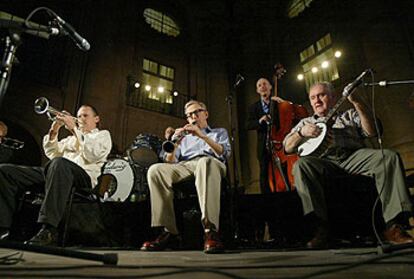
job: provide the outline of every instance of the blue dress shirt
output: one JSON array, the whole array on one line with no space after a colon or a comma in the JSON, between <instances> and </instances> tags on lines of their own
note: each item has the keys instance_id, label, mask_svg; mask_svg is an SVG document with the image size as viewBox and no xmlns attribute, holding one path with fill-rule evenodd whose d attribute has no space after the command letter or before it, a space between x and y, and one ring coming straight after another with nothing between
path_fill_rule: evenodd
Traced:
<instances>
[{"instance_id":1,"label":"blue dress shirt","mask_svg":"<svg viewBox=\"0 0 414 279\"><path fill-rule=\"evenodd\" d=\"M216 154L210 146L202 139L196 136L190 134L185 136L181 141L176 150L175 156L177 161L187 161L199 156L212 156L224 162L230 157L231 153L231 146L227 130L223 128L213 128L208 127L201 130L202 132L217 143L223 146L223 152L220 156Z\"/></svg>"}]
</instances>

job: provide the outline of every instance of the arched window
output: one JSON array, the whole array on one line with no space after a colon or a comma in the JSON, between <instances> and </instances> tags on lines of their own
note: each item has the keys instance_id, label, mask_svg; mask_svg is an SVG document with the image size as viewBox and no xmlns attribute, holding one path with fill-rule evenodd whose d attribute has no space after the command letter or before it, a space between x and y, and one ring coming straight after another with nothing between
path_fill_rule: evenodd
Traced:
<instances>
[{"instance_id":1,"label":"arched window","mask_svg":"<svg viewBox=\"0 0 414 279\"><path fill-rule=\"evenodd\" d=\"M150 8L146 8L143 13L146 23L148 23L151 27L152 28L161 33L163 33L169 36L177 37L180 33L180 30L178 26L174 20L170 17L160 12Z\"/></svg>"}]
</instances>

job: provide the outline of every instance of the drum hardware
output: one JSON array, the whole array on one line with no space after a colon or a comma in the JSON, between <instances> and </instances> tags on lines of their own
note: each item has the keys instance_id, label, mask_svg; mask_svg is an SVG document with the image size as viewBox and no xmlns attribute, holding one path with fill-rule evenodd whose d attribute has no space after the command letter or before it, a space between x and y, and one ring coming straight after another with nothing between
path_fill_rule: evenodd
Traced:
<instances>
[{"instance_id":1,"label":"drum hardware","mask_svg":"<svg viewBox=\"0 0 414 279\"><path fill-rule=\"evenodd\" d=\"M61 114L61 113L65 114L65 113L54 108L49 105L49 102L47 98L43 97L39 97L39 98L35 100L34 105L34 111L38 114L45 114L48 116L49 120L54 121L56 120L56 115ZM79 119L73 116L71 116L74 120L75 122L79 124ZM54 117L52 116L53 114L54 116Z\"/></svg>"},{"instance_id":2,"label":"drum hardware","mask_svg":"<svg viewBox=\"0 0 414 279\"><path fill-rule=\"evenodd\" d=\"M24 142L16 139L6 137L2 137L1 140L0 145L6 148L12 149L14 150L18 150L24 147Z\"/></svg>"}]
</instances>

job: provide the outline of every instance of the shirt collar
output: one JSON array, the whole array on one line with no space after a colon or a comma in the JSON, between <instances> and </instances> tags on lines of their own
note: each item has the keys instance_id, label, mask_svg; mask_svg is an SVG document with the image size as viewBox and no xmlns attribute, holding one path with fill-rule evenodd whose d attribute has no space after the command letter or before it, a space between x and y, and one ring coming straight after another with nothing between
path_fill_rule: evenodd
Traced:
<instances>
[{"instance_id":1,"label":"shirt collar","mask_svg":"<svg viewBox=\"0 0 414 279\"><path fill-rule=\"evenodd\" d=\"M208 126L205 128L201 130L204 131L205 133L209 133L213 130L209 127L211 126Z\"/></svg>"}]
</instances>

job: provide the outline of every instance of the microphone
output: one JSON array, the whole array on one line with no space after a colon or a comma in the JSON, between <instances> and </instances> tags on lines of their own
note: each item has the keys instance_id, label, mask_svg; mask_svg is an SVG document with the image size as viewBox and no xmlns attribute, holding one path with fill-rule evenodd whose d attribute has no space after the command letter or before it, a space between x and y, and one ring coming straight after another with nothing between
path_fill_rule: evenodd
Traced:
<instances>
[{"instance_id":1,"label":"microphone","mask_svg":"<svg viewBox=\"0 0 414 279\"><path fill-rule=\"evenodd\" d=\"M362 80L365 75L369 72L371 71L371 69L367 69L359 75L353 82L348 84L344 89L342 95L345 96L345 97L350 95L358 86L362 84Z\"/></svg>"},{"instance_id":2,"label":"microphone","mask_svg":"<svg viewBox=\"0 0 414 279\"><path fill-rule=\"evenodd\" d=\"M240 74L237 74L236 77L236 81L234 85L232 86L235 88L239 86L241 82L242 82L246 79Z\"/></svg>"},{"instance_id":3,"label":"microphone","mask_svg":"<svg viewBox=\"0 0 414 279\"><path fill-rule=\"evenodd\" d=\"M54 14L56 21L63 31L62 34L66 34L70 36L72 40L76 43L77 47L84 51L88 51L90 49L90 45L88 41L84 38L79 35L71 25L66 22L56 14Z\"/></svg>"}]
</instances>

